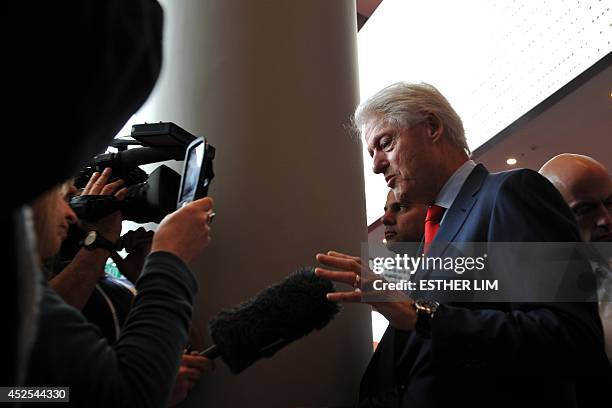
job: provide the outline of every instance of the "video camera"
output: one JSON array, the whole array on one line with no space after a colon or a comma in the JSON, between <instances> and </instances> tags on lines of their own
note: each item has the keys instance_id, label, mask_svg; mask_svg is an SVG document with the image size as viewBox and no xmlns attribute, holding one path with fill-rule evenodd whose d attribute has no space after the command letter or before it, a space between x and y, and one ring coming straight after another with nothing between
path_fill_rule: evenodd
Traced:
<instances>
[{"instance_id":1,"label":"video camera","mask_svg":"<svg viewBox=\"0 0 612 408\"><path fill-rule=\"evenodd\" d=\"M76 188L84 188L94 172L100 172L109 166L112 170L109 182L119 179L123 179L128 190L127 195L122 201L113 196L87 195L73 197L69 203L79 218L88 221L96 221L120 209L124 219L140 223L154 222L158 223L168 214L172 212L179 206L186 202L206 196L210 183L214 176L212 162L215 156L215 148L202 137L197 137L171 122L132 125L130 139L116 138L110 146L117 149L118 153L106 153L95 156L90 164L80 172L75 181ZM183 177L166 165L161 165L148 175L138 166L167 160L186 160ZM127 149L130 146L142 146L135 148Z\"/></svg>"}]
</instances>

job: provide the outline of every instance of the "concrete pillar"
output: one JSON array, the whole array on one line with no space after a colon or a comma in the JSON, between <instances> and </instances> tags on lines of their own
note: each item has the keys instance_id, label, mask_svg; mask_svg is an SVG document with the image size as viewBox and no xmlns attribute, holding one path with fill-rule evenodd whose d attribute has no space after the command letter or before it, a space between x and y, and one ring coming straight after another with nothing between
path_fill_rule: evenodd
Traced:
<instances>
[{"instance_id":1,"label":"concrete pillar","mask_svg":"<svg viewBox=\"0 0 612 408\"><path fill-rule=\"evenodd\" d=\"M172 121L195 134L205 136L217 149L214 180L209 193L217 203L212 245L192 266L201 283L196 313L197 324L206 333L208 319L222 309L238 304L301 266L315 264L314 253L334 249L359 255L360 243L367 240L361 145L344 128L358 100L355 0L190 0L172 1L162 1L165 11L165 55L161 78L146 109L148 121ZM359 381L371 353L370 307L349 304L328 327L286 347L271 359L260 361L236 377L218 360L216 371L201 381L183 406L192 407L306 407L348 405L356 400Z\"/></svg>"}]
</instances>

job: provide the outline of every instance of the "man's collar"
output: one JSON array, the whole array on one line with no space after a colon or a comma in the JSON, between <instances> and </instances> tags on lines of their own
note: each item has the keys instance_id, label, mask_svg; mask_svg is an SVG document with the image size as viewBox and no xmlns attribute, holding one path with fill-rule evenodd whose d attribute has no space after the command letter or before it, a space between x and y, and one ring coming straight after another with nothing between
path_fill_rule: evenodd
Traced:
<instances>
[{"instance_id":1,"label":"man's collar","mask_svg":"<svg viewBox=\"0 0 612 408\"><path fill-rule=\"evenodd\" d=\"M447 181L436 197L435 204L436 205L449 209L455 200L461 188L473 170L476 166L476 163L472 160L468 160L460 166Z\"/></svg>"}]
</instances>

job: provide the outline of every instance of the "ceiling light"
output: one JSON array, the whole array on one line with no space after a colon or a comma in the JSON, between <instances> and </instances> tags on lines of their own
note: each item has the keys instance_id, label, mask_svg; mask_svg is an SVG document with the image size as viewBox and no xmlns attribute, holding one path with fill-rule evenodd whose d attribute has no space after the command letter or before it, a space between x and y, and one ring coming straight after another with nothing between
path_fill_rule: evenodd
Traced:
<instances>
[{"instance_id":1,"label":"ceiling light","mask_svg":"<svg viewBox=\"0 0 612 408\"><path fill-rule=\"evenodd\" d=\"M511 157L506 160L506 163L509 165L515 165L517 163L517 159Z\"/></svg>"}]
</instances>

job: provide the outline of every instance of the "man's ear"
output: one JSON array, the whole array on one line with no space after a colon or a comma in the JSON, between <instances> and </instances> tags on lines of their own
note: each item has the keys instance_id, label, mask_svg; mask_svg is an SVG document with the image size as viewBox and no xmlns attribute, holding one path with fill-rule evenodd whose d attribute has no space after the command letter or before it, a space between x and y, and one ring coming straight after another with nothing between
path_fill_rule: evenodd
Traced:
<instances>
[{"instance_id":1,"label":"man's ear","mask_svg":"<svg viewBox=\"0 0 612 408\"><path fill-rule=\"evenodd\" d=\"M434 113L428 113L426 117L426 123L428 127L428 135L432 142L436 142L441 139L444 132L444 125L442 121L439 116Z\"/></svg>"}]
</instances>

